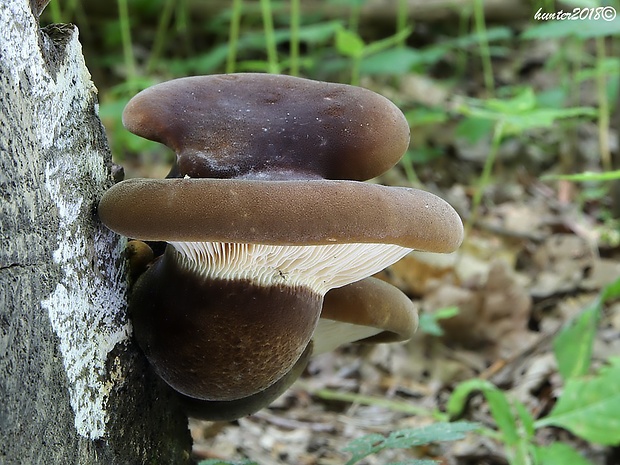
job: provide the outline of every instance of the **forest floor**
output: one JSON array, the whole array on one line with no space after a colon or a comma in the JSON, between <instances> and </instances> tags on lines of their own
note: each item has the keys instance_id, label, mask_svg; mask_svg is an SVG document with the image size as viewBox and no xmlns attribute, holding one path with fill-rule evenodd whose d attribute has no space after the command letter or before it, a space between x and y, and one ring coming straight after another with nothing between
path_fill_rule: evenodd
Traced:
<instances>
[{"instance_id":1,"label":"forest floor","mask_svg":"<svg viewBox=\"0 0 620 465\"><path fill-rule=\"evenodd\" d=\"M601 289L620 276L620 259L617 249L600 250L593 220L569 198L562 198L562 187L540 183L532 173L514 174L514 182L489 185L488 194L496 199L483 213L458 252L446 256L413 252L380 275L410 295L421 313L457 306L460 314L440 322L445 335L437 336L419 331L409 343L368 346L349 346L313 359L302 379L268 409L231 423L211 423L192 420L190 424L195 443L194 452L198 458L247 459L263 464L335 465L345 463L349 455L343 450L352 439L371 433L387 434L396 429L418 427L434 421L431 416L399 412L407 403L428 411L443 409L450 392L458 383L475 377L492 382L539 417L551 411L562 385L551 340L563 326L595 302ZM499 465L507 463L502 443L472 434L467 439L423 449L386 451L360 463L381 464L417 457L437 459L442 464L478 464ZM600 366L612 355L620 354L620 302L604 308L593 349L593 366ZM619 450L589 445L563 430L549 427L536 432L541 445L553 440L571 443L595 464L620 464ZM471 398L464 418L492 425L493 420L481 395ZM444 196L458 206L464 188L455 185ZM346 401L334 393L357 393L360 397ZM395 401L392 406L382 405L379 399Z\"/></svg>"}]
</instances>

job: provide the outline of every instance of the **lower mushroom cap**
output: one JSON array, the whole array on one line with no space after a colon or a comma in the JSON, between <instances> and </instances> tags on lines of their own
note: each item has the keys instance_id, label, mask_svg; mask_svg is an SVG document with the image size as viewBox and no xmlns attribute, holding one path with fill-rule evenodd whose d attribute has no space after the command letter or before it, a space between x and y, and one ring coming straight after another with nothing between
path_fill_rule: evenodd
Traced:
<instances>
[{"instance_id":1,"label":"lower mushroom cap","mask_svg":"<svg viewBox=\"0 0 620 465\"><path fill-rule=\"evenodd\" d=\"M99 216L107 227L121 234L143 240L178 241L210 241L288 245L314 245L336 243L389 243L420 250L436 252L451 252L459 246L464 235L460 218L450 205L435 195L418 189L390 187L352 181L311 180L301 181L269 181L226 179L132 179L117 184L106 192L99 205Z\"/></svg>"},{"instance_id":2,"label":"lower mushroom cap","mask_svg":"<svg viewBox=\"0 0 620 465\"><path fill-rule=\"evenodd\" d=\"M288 372L276 382L264 390L253 395L230 401L211 401L201 400L181 395L180 396L182 404L187 414L194 418L212 421L231 421L254 413L270 404L288 389L301 375L305 369L313 352L313 346L311 341L301 356L289 372Z\"/></svg>"},{"instance_id":3,"label":"lower mushroom cap","mask_svg":"<svg viewBox=\"0 0 620 465\"><path fill-rule=\"evenodd\" d=\"M330 290L325 296L319 324L313 336L315 348L313 353L324 353L349 342L372 343L400 342L410 339L416 331L418 324L418 316L412 301L396 287L380 279L369 277L348 285Z\"/></svg>"},{"instance_id":4,"label":"lower mushroom cap","mask_svg":"<svg viewBox=\"0 0 620 465\"><path fill-rule=\"evenodd\" d=\"M248 281L236 281L203 277L182 268L175 259L176 252L170 249L140 277L134 288L129 306L138 342L159 375L176 390L189 397L208 400L229 401L253 395L266 389L280 379L292 368L307 346L318 320L323 297L307 289L282 286L258 286Z\"/></svg>"}]
</instances>

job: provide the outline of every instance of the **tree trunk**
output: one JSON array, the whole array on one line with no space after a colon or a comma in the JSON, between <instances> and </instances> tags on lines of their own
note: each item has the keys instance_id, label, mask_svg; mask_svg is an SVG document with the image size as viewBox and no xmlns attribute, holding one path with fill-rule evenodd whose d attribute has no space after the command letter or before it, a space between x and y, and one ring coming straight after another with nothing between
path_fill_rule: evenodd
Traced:
<instances>
[{"instance_id":1,"label":"tree trunk","mask_svg":"<svg viewBox=\"0 0 620 465\"><path fill-rule=\"evenodd\" d=\"M0 11L0 464L188 464L191 442L185 417L179 410L169 390L150 371L131 338L131 326L126 314L126 281L122 256L124 241L101 225L96 216L96 205L103 191L111 185L111 156L97 112L96 90L84 63L76 27L68 25L53 26L40 30L37 17L47 0L32 0L33 12L27 0L1 0Z\"/></svg>"}]
</instances>

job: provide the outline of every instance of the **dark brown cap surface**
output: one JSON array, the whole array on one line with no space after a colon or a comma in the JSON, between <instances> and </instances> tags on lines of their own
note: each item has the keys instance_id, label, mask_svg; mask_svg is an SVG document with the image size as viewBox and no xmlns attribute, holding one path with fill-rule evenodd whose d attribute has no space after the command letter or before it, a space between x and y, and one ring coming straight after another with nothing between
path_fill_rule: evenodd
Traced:
<instances>
[{"instance_id":1,"label":"dark brown cap surface","mask_svg":"<svg viewBox=\"0 0 620 465\"><path fill-rule=\"evenodd\" d=\"M366 180L385 172L401 158L409 145L409 126L401 111L385 97L363 88L281 75L248 73L241 74L202 76L177 79L159 84L142 91L129 102L123 114L124 125L133 133L163 143L177 152L178 158L172 176L208 177L219 178L264 176L275 180L294 173L294 178L314 178Z\"/></svg>"}]
</instances>

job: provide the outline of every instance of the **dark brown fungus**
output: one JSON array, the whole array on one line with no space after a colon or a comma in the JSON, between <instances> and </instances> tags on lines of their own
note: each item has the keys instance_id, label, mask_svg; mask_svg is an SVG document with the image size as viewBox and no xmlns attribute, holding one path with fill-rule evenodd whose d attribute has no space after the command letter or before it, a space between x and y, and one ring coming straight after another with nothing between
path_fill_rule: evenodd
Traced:
<instances>
[{"instance_id":1,"label":"dark brown fungus","mask_svg":"<svg viewBox=\"0 0 620 465\"><path fill-rule=\"evenodd\" d=\"M114 231L137 239L169 242L166 252L138 279L129 301L136 337L158 374L184 396L188 410L201 417L226 418L247 414L266 405L295 379L305 365L313 339L315 351L327 350L341 343L358 340L369 342L406 340L416 328L417 317L409 299L389 284L366 278L391 264L414 249L449 253L459 246L464 231L457 213L444 201L428 192L359 182L383 173L397 162L408 146L409 128L401 112L384 97L361 88L285 76L242 74L178 79L146 89L131 100L124 113L124 123L132 132L170 146L178 156L167 180L136 179L124 181L111 188L100 201L99 216Z\"/></svg>"},{"instance_id":2,"label":"dark brown fungus","mask_svg":"<svg viewBox=\"0 0 620 465\"><path fill-rule=\"evenodd\" d=\"M386 98L367 89L340 84L313 81L289 76L247 73L241 74L189 77L165 82L142 91L129 102L123 114L124 125L133 133L163 143L177 152L177 162L170 175L176 177L228 178L249 176L274 179L311 178L365 180L383 173L397 162L408 147L409 127L400 110Z\"/></svg>"}]
</instances>

